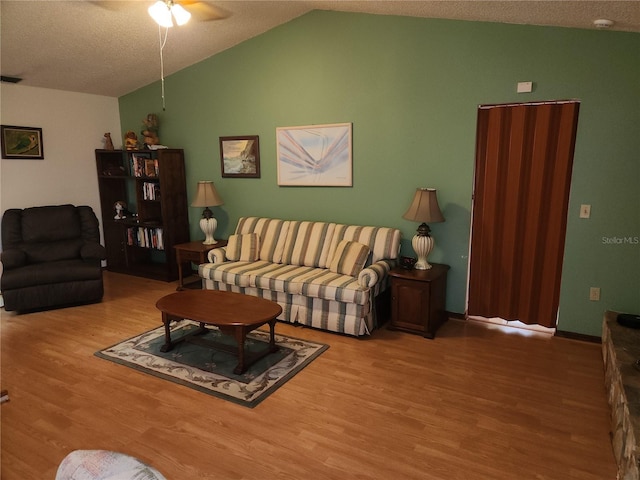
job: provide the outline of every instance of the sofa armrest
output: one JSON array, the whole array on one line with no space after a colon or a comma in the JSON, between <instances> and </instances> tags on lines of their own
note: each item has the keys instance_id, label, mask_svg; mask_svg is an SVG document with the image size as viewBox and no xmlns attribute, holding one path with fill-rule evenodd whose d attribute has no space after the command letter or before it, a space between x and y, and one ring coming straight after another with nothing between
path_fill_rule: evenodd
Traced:
<instances>
[{"instance_id":1,"label":"sofa armrest","mask_svg":"<svg viewBox=\"0 0 640 480\"><path fill-rule=\"evenodd\" d=\"M27 261L27 257L25 252L21 250L17 249L8 249L0 252L0 260L3 264L3 268L7 269L11 269L20 267L26 265Z\"/></svg>"},{"instance_id":2,"label":"sofa armrest","mask_svg":"<svg viewBox=\"0 0 640 480\"><path fill-rule=\"evenodd\" d=\"M86 243L81 246L80 254L83 260L102 260L106 259L106 251L105 247L98 243Z\"/></svg>"},{"instance_id":3,"label":"sofa armrest","mask_svg":"<svg viewBox=\"0 0 640 480\"><path fill-rule=\"evenodd\" d=\"M219 248L213 249L208 252L208 259L210 263L218 264L227 261L226 256L226 247L221 247Z\"/></svg>"},{"instance_id":4,"label":"sofa armrest","mask_svg":"<svg viewBox=\"0 0 640 480\"><path fill-rule=\"evenodd\" d=\"M374 263L363 269L358 276L358 281L361 286L366 287L372 287L386 278L389 271L391 270L392 266L390 262L385 260L381 260Z\"/></svg>"}]
</instances>

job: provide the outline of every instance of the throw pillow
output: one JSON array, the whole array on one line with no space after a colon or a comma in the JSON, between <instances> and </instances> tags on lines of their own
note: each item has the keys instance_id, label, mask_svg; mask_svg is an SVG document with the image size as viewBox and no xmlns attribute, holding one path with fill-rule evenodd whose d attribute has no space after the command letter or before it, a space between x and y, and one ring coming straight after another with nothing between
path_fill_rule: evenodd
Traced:
<instances>
[{"instance_id":1,"label":"throw pillow","mask_svg":"<svg viewBox=\"0 0 640 480\"><path fill-rule=\"evenodd\" d=\"M342 240L337 247L329 268L331 272L353 276L357 276L363 268L370 253L370 249L367 245L357 242L346 240Z\"/></svg>"},{"instance_id":2,"label":"throw pillow","mask_svg":"<svg viewBox=\"0 0 640 480\"><path fill-rule=\"evenodd\" d=\"M257 233L249 233L247 234L235 234L230 236L226 248L226 256L228 260L235 261L244 261L248 262L257 261L259 257L260 248L259 243L259 237Z\"/></svg>"}]
</instances>

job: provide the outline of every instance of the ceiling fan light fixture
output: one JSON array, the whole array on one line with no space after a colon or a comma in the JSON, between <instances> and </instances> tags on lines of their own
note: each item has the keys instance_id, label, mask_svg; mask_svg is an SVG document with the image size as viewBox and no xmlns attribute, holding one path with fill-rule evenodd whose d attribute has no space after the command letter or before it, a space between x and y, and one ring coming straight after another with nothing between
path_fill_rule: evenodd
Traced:
<instances>
[{"instance_id":1,"label":"ceiling fan light fixture","mask_svg":"<svg viewBox=\"0 0 640 480\"><path fill-rule=\"evenodd\" d=\"M148 13L153 19L158 24L163 27L172 27L173 25L171 14L170 6L166 2L159 0L148 8Z\"/></svg>"},{"instance_id":2,"label":"ceiling fan light fixture","mask_svg":"<svg viewBox=\"0 0 640 480\"><path fill-rule=\"evenodd\" d=\"M187 23L191 17L191 14L179 4L173 4L170 9L178 25L181 26Z\"/></svg>"}]
</instances>

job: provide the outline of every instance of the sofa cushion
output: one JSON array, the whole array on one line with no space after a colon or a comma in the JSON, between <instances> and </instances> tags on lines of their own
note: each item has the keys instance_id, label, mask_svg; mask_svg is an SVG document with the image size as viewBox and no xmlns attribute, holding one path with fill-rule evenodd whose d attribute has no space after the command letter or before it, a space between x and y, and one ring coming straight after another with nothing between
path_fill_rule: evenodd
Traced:
<instances>
[{"instance_id":1,"label":"sofa cushion","mask_svg":"<svg viewBox=\"0 0 640 480\"><path fill-rule=\"evenodd\" d=\"M220 264L203 264L199 266L199 273L201 277L217 282L221 282L243 288L250 287L297 295L299 294L328 300L364 304L369 300L369 288L361 285L355 277L331 272L327 269L281 264L277 264L270 262L259 261L257 262L228 262Z\"/></svg>"},{"instance_id":2,"label":"sofa cushion","mask_svg":"<svg viewBox=\"0 0 640 480\"><path fill-rule=\"evenodd\" d=\"M333 258L339 243L343 240L349 240L358 242L369 246L372 253L368 263L374 263L383 259L397 259L399 251L401 234L400 230L394 228L384 227L360 226L337 224L335 230L331 243L331 248L329 254L329 258Z\"/></svg>"},{"instance_id":3,"label":"sofa cushion","mask_svg":"<svg viewBox=\"0 0 640 480\"><path fill-rule=\"evenodd\" d=\"M237 234L252 233L257 233L260 239L260 249L259 260L281 263L288 227L290 222L278 219L263 218L255 217L241 217L238 222L235 233Z\"/></svg>"},{"instance_id":4,"label":"sofa cushion","mask_svg":"<svg viewBox=\"0 0 640 480\"><path fill-rule=\"evenodd\" d=\"M204 278L211 280L241 287L246 287L250 286L250 279L249 272L265 266L273 265L273 262L260 261L255 262L226 262L218 264L208 263L199 265L199 275Z\"/></svg>"},{"instance_id":5,"label":"sofa cushion","mask_svg":"<svg viewBox=\"0 0 640 480\"><path fill-rule=\"evenodd\" d=\"M260 251L259 252L260 245L258 233L250 233L248 234L238 234L230 235L228 239L228 243L226 247L226 256L228 260L235 261L250 262L258 260Z\"/></svg>"},{"instance_id":6,"label":"sofa cushion","mask_svg":"<svg viewBox=\"0 0 640 480\"><path fill-rule=\"evenodd\" d=\"M327 269L279 264L263 265L259 268L247 271L249 278L249 286L274 291L279 291L295 295L302 295L336 301L363 304L368 301L369 289L360 285L355 277L331 272Z\"/></svg>"},{"instance_id":7,"label":"sofa cushion","mask_svg":"<svg viewBox=\"0 0 640 480\"><path fill-rule=\"evenodd\" d=\"M361 243L348 240L343 240L338 245L333 258L330 264L329 268L331 272L352 276L357 276L362 270L368 258L370 251L369 247Z\"/></svg>"},{"instance_id":8,"label":"sofa cushion","mask_svg":"<svg viewBox=\"0 0 640 480\"><path fill-rule=\"evenodd\" d=\"M300 294L303 285L297 280L302 276L317 270L316 268L303 266L283 264L272 264L270 265L265 265L250 272L250 286L263 289L292 294Z\"/></svg>"},{"instance_id":9,"label":"sofa cushion","mask_svg":"<svg viewBox=\"0 0 640 480\"><path fill-rule=\"evenodd\" d=\"M315 269L315 271L297 278L296 281L302 282L300 294L309 297L363 305L367 303L369 299L370 289L361 285L356 278L348 275L344 275L332 272L327 269Z\"/></svg>"},{"instance_id":10,"label":"sofa cushion","mask_svg":"<svg viewBox=\"0 0 640 480\"><path fill-rule=\"evenodd\" d=\"M328 258L332 235L335 228L335 223L314 222L306 221L291 221L288 230L282 258L282 263L287 264L314 267L327 268L329 259Z\"/></svg>"}]
</instances>

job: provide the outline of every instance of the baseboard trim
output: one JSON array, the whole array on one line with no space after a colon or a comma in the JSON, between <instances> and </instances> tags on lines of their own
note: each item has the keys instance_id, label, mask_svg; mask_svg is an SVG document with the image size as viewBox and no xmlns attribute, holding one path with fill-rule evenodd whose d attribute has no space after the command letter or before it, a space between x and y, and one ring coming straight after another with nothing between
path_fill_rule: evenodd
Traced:
<instances>
[{"instance_id":1,"label":"baseboard trim","mask_svg":"<svg viewBox=\"0 0 640 480\"><path fill-rule=\"evenodd\" d=\"M466 320L466 318L465 314L462 313L452 312L447 311L446 314L448 318L460 320Z\"/></svg>"},{"instance_id":2,"label":"baseboard trim","mask_svg":"<svg viewBox=\"0 0 640 480\"><path fill-rule=\"evenodd\" d=\"M566 331L556 330L555 336L592 343L602 343L602 340L600 336L595 336Z\"/></svg>"}]
</instances>

